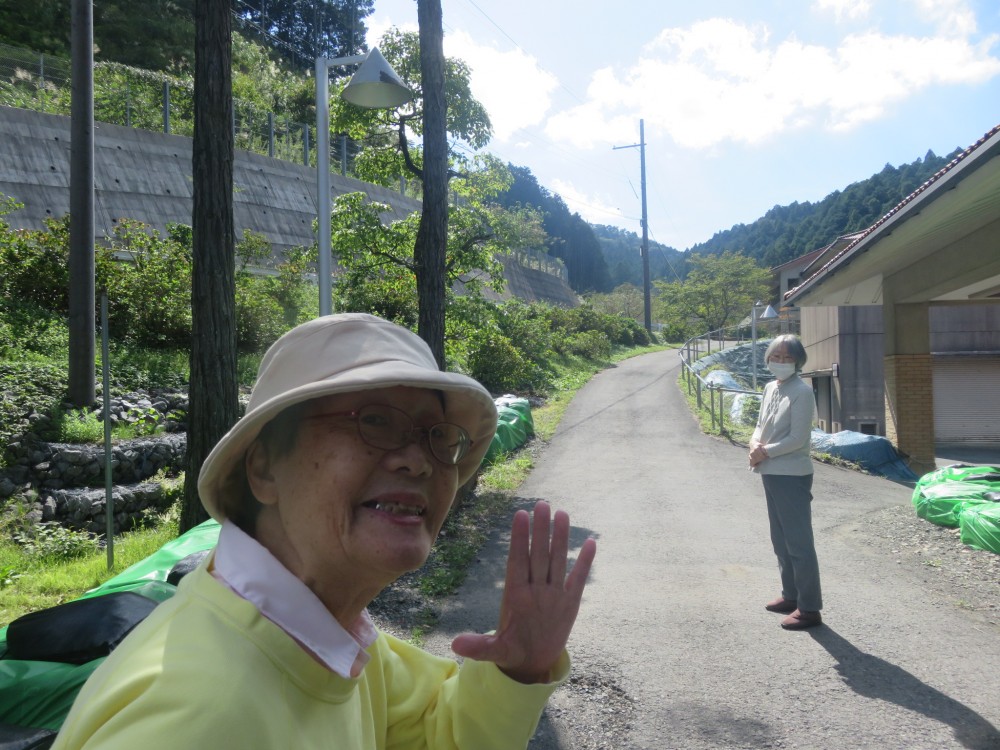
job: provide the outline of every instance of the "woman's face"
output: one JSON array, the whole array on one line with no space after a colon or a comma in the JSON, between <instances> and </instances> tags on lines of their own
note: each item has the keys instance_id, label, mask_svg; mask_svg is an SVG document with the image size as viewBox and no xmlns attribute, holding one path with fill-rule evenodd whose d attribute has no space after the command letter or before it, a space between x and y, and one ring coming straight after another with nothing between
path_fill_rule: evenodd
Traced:
<instances>
[{"instance_id":1,"label":"woman's face","mask_svg":"<svg viewBox=\"0 0 1000 750\"><path fill-rule=\"evenodd\" d=\"M458 469L433 459L423 439L391 451L372 447L361 441L355 420L345 416L320 416L376 404L388 405L408 413L416 427L428 427L445 419L439 392L420 388L396 387L324 397L307 405L294 448L284 456L272 460L258 443L248 451L247 471L254 494L264 506L257 523L257 538L333 610L345 594L370 597L404 573L423 565L457 493Z\"/></svg>"},{"instance_id":2,"label":"woman's face","mask_svg":"<svg viewBox=\"0 0 1000 750\"><path fill-rule=\"evenodd\" d=\"M795 359L793 355L788 352L787 344L781 344L775 348L768 358L768 362L782 363L795 364Z\"/></svg>"}]
</instances>

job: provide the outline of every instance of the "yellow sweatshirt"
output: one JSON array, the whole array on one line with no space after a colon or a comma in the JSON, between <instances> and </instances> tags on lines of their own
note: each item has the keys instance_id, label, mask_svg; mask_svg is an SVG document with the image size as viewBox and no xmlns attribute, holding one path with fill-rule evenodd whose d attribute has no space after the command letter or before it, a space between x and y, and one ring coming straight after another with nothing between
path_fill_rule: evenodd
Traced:
<instances>
[{"instance_id":1,"label":"yellow sweatshirt","mask_svg":"<svg viewBox=\"0 0 1000 750\"><path fill-rule=\"evenodd\" d=\"M291 638L248 603L212 577L204 565L184 578L176 596L160 605L102 664L83 687L52 749L88 748L106 750L191 750L198 748L326 750L439 749L494 750L524 748L534 731L546 700L568 673L569 661L565 653L555 675L557 682L525 686L506 677L493 664L468 660L461 667L453 660L436 657L382 632L370 648L371 660L357 679L344 679L319 664Z\"/></svg>"}]
</instances>

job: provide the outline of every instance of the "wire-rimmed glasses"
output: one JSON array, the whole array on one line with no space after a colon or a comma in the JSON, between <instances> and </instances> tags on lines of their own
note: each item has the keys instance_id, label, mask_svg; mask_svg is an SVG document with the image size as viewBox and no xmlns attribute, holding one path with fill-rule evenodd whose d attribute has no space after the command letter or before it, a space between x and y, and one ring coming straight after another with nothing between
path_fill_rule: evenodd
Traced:
<instances>
[{"instance_id":1,"label":"wire-rimmed glasses","mask_svg":"<svg viewBox=\"0 0 1000 750\"><path fill-rule=\"evenodd\" d=\"M449 422L440 422L427 427L416 427L410 415L395 407L379 404L370 404L351 411L331 412L309 415L308 419L349 418L355 422L360 438L369 446L384 450L397 450L424 436L433 457L443 464L450 466L457 465L467 454L472 444L472 440L466 430L460 426Z\"/></svg>"}]
</instances>

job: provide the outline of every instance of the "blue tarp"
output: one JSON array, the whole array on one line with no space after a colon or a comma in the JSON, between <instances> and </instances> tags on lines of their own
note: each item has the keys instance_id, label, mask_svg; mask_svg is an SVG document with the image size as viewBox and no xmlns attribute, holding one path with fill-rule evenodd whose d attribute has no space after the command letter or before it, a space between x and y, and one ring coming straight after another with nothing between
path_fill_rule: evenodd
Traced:
<instances>
[{"instance_id":1,"label":"blue tarp","mask_svg":"<svg viewBox=\"0 0 1000 750\"><path fill-rule=\"evenodd\" d=\"M881 436L869 435L851 431L841 431L831 435L814 428L811 438L811 446L813 451L824 453L858 464L867 471L884 476L892 480L906 482L916 481L918 477L907 465L888 439Z\"/></svg>"}]
</instances>

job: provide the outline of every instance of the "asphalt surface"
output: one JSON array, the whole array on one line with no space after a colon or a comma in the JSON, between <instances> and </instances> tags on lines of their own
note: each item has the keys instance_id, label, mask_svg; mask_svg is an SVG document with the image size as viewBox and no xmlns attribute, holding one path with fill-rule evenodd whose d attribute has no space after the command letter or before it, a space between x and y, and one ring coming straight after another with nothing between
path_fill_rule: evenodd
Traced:
<instances>
[{"instance_id":1,"label":"asphalt surface","mask_svg":"<svg viewBox=\"0 0 1000 750\"><path fill-rule=\"evenodd\" d=\"M597 557L569 648L574 661L573 681L556 692L542 720L531 750L706 748L964 748L983 750L1000 748L1000 628L924 590L918 576L898 565L893 555L855 532L867 514L910 501L910 489L887 480L816 463L814 521L824 592L824 626L792 633L778 627L781 616L766 612L762 605L779 593L778 573L770 544L760 479L746 469L746 449L702 434L676 386L679 362L676 352L666 351L628 360L597 375L576 397L519 493L526 508L539 498L571 513L574 544L592 535L598 542ZM460 593L448 604L426 647L444 654L456 632L494 628L505 559L505 533L496 533Z\"/></svg>"}]
</instances>

